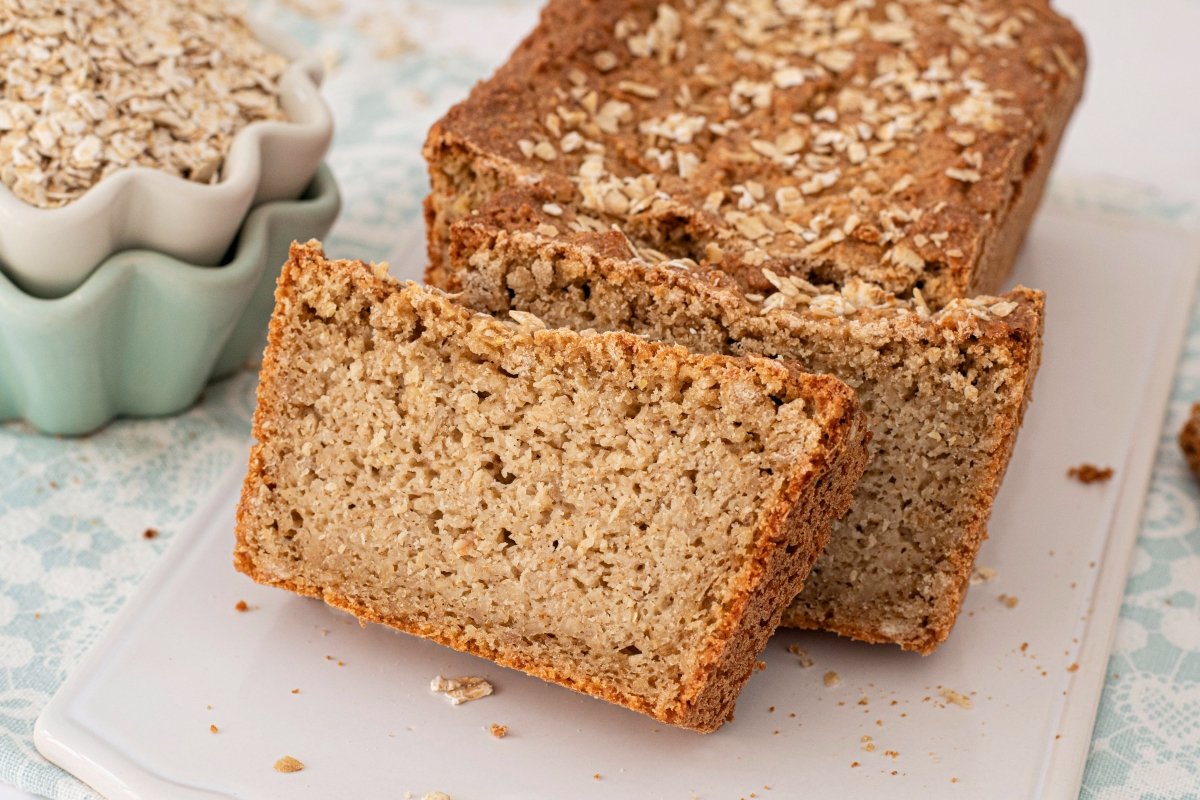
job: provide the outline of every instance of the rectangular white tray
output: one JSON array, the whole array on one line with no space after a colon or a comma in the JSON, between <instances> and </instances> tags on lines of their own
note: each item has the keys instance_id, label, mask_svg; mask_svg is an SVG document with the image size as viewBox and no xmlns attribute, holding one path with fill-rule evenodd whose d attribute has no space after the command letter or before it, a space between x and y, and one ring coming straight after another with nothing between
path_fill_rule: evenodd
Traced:
<instances>
[{"instance_id":1,"label":"rectangular white tray","mask_svg":"<svg viewBox=\"0 0 1200 800\"><path fill-rule=\"evenodd\" d=\"M709 737L681 731L469 656L375 626L365 628L319 603L255 585L231 569L232 527L240 475L228 475L193 529L179 536L157 569L37 720L36 743L41 752L111 798L394 798L444 790L456 800L796 797L987 798L1076 798L1172 375L1188 316L1200 253L1193 238L1147 224L1099 219L1048 207L1032 232L1015 277L1049 293L1045 357L1035 394L979 563L996 569L998 578L973 589L950 642L928 659L812 633L780 632L739 700L735 721ZM436 675L486 675L498 689L494 696L456 708L428 691L429 680ZM1111 483L1085 486L1066 478L1067 468L1085 461L1117 468ZM306 763L301 773L277 774L271 765L286 753ZM419 244L395 262L413 278L422 258ZM797 642L817 663L805 670L785 648ZM942 687L970 696L971 709L945 702ZM490 723L505 723L511 734L499 741L485 730ZM841 685L826 687L825 673L837 672ZM1013 609L998 600L1001 593L1019 599ZM253 607L247 614L233 609L242 598Z\"/></svg>"}]
</instances>

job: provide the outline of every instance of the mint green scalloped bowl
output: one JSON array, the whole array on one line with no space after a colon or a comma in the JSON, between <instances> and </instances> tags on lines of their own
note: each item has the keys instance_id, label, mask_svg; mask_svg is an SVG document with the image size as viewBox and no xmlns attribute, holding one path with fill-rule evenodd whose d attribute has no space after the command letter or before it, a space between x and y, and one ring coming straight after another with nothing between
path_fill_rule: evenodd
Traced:
<instances>
[{"instance_id":1,"label":"mint green scalloped bowl","mask_svg":"<svg viewBox=\"0 0 1200 800\"><path fill-rule=\"evenodd\" d=\"M23 418L44 434L79 435L98 429L118 416L151 417L175 414L194 404L207 382L234 373L261 344L272 308L275 281L292 241L324 237L340 210L340 196L330 171L323 165L300 200L267 203L250 212L227 259L217 267L196 266L153 251L131 250L107 258L76 291L56 299L39 299L24 293L0 272L0 421Z\"/></svg>"}]
</instances>

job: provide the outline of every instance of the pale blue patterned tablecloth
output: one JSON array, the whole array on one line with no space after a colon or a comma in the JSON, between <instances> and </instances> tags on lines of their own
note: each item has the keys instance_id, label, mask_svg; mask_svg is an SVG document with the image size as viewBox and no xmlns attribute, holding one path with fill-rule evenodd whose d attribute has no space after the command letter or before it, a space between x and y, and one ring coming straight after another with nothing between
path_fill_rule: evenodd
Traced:
<instances>
[{"instance_id":1,"label":"pale blue patterned tablecloth","mask_svg":"<svg viewBox=\"0 0 1200 800\"><path fill-rule=\"evenodd\" d=\"M87 788L38 756L30 739L37 714L227 467L245 457L256 377L250 370L210 387L201 403L176 419L120 422L78 441L41 437L20 424L0 425L0 781L53 798L91 798ZM534 0L399 3L353 2L333 21L287 11L298 4L317 9L342 5L320 0L258 1L252 7L337 63L325 88L340 126L330 160L344 193L346 210L327 243L331 255L386 259L402 230L416 218L426 182L419 148L429 124L491 66L533 16ZM1192 398L1200 398L1200 313L1193 321L1174 389L1096 729L1082 795L1087 800L1184 800L1200 796L1200 489L1188 473L1173 440ZM1121 181L1073 183L1059 180L1055 190L1077 204L1152 216L1179 224L1196 224L1196 204ZM476 13L484 35L491 30L499 41L474 47L468 35L455 47L406 46L398 22L403 12L408 37L419 42L444 41L449 10L460 20ZM373 9L372 32L365 35L354 22Z\"/></svg>"}]
</instances>

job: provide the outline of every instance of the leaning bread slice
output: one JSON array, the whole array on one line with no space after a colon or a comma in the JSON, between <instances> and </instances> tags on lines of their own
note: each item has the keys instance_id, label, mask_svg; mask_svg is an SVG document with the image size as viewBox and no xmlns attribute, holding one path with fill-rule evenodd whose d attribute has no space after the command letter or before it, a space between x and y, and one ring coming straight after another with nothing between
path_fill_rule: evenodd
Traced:
<instances>
[{"instance_id":1,"label":"leaning bread slice","mask_svg":"<svg viewBox=\"0 0 1200 800\"><path fill-rule=\"evenodd\" d=\"M536 314L552 325L628 331L684 345L697 352L767 355L796 361L803 370L836 376L855 389L871 424L870 460L849 514L835 525L830 542L785 618L784 625L823 629L870 642L893 643L924 654L933 651L950 633L965 595L971 570L1031 392L1040 356L1044 296L1022 288L1001 297L956 301L932 313L920 300L902 301L859 281L849 281L840 292L825 292L802 281L770 275L779 289L766 297L744 295L719 273L700 274L684 265L648 266L653 256L633 251L621 232L589 233L551 238L535 232L556 221L538 218L539 205L510 196L485 213L454 227L447 289L461 290L464 303L498 314L512 308Z\"/></svg>"},{"instance_id":2,"label":"leaning bread slice","mask_svg":"<svg viewBox=\"0 0 1200 800\"><path fill-rule=\"evenodd\" d=\"M235 564L255 580L323 599L360 617L417 634L684 727L711 732L724 722L759 653L826 541L831 521L845 512L865 462L866 424L852 391L833 378L804 375L770 359L703 356L627 334L549 330L517 311L511 323L467 310L439 292L397 281L361 262L327 261L316 243L294 247L278 286L254 424L255 444L238 514Z\"/></svg>"}]
</instances>

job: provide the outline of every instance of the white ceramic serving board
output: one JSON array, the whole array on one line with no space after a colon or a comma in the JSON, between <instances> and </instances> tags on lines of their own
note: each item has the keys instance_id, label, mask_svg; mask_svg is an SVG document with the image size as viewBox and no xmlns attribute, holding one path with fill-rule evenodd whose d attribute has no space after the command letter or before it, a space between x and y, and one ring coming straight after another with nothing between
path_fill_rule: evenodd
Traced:
<instances>
[{"instance_id":1,"label":"white ceramic serving board","mask_svg":"<svg viewBox=\"0 0 1200 800\"><path fill-rule=\"evenodd\" d=\"M37 721L36 743L43 753L111 798L397 798L443 790L455 800L557 800L561 798L868 798L1076 798L1170 382L1189 311L1200 249L1183 234L1129 221L1102 220L1048 207L1035 226L1015 277L1049 292L1045 358L1036 391L979 563L996 569L997 578L974 588L949 643L928 659L814 633L778 633L740 698L735 721L709 737L670 728L633 713L412 637L359 624L319 603L255 585L231 569L232 525L240 475L229 474L192 531L179 535L164 560ZM428 689L437 675L484 675L496 685L496 695L455 708ZM1066 479L1066 469L1083 461L1117 468L1114 481L1088 486ZM418 277L422 253L419 242L392 262L409 277ZM305 763L303 772L280 775L271 765L286 753ZM942 686L971 698L970 709L945 701ZM786 646L803 646L816 664L804 669ZM485 730L493 722L509 726L509 737L499 741ZM827 672L837 672L840 685L825 686ZM1019 599L1012 609L998 599L1001 594ZM246 614L234 610L242 598L253 608Z\"/></svg>"}]
</instances>

